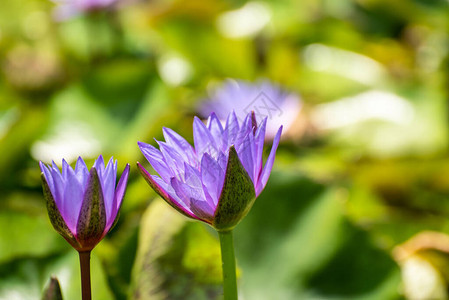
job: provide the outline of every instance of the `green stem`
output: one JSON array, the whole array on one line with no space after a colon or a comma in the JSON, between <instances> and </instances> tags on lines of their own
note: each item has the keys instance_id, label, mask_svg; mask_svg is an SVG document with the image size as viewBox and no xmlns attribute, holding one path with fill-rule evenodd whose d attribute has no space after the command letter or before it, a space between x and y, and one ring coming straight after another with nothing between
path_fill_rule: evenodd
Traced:
<instances>
[{"instance_id":1,"label":"green stem","mask_svg":"<svg viewBox=\"0 0 449 300\"><path fill-rule=\"evenodd\" d=\"M80 265L81 273L82 298L82 300L91 300L91 289L90 268L90 257L91 251L85 251L83 252L79 252Z\"/></svg>"},{"instance_id":2,"label":"green stem","mask_svg":"<svg viewBox=\"0 0 449 300\"><path fill-rule=\"evenodd\" d=\"M236 275L236 266L234 250L233 241L233 237L232 230L228 231L220 231L218 232L220 240L222 260L223 278L224 300L237 300L238 298L237 286Z\"/></svg>"}]
</instances>

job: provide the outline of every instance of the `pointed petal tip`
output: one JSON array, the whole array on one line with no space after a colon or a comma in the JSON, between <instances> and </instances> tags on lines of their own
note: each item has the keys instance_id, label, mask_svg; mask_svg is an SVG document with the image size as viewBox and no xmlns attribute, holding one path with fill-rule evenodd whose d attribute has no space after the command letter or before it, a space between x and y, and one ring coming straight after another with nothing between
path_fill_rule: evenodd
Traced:
<instances>
[{"instance_id":1,"label":"pointed petal tip","mask_svg":"<svg viewBox=\"0 0 449 300\"><path fill-rule=\"evenodd\" d=\"M213 110L208 117L207 120L208 118L208 124L212 122L212 120L218 121L219 124L220 122L220 120L216 113Z\"/></svg>"},{"instance_id":2,"label":"pointed petal tip","mask_svg":"<svg viewBox=\"0 0 449 300\"><path fill-rule=\"evenodd\" d=\"M140 150L142 151L144 149L152 145L150 145L144 142L140 141L137 142L137 143Z\"/></svg>"},{"instance_id":3,"label":"pointed petal tip","mask_svg":"<svg viewBox=\"0 0 449 300\"><path fill-rule=\"evenodd\" d=\"M128 162L125 167L123 172L122 173L122 177L123 175L124 174L128 175L128 174L130 171L130 165ZM137 163L138 165L138 162Z\"/></svg>"},{"instance_id":4,"label":"pointed petal tip","mask_svg":"<svg viewBox=\"0 0 449 300\"><path fill-rule=\"evenodd\" d=\"M165 143L162 141L160 141L155 138L153 138L154 140L158 145L160 147L162 143Z\"/></svg>"},{"instance_id":5,"label":"pointed petal tip","mask_svg":"<svg viewBox=\"0 0 449 300\"><path fill-rule=\"evenodd\" d=\"M143 165L139 163L141 162L138 162L136 163L137 167L141 173L144 177L146 179L147 179L151 176L147 170L142 166Z\"/></svg>"},{"instance_id":6,"label":"pointed petal tip","mask_svg":"<svg viewBox=\"0 0 449 300\"><path fill-rule=\"evenodd\" d=\"M103 165L104 165L104 159L102 154L100 154L97 158L94 163L94 166Z\"/></svg>"},{"instance_id":7,"label":"pointed petal tip","mask_svg":"<svg viewBox=\"0 0 449 300\"><path fill-rule=\"evenodd\" d=\"M195 126L198 126L199 124L204 125L203 121L199 118L199 117L195 116L194 117L193 125L195 129Z\"/></svg>"},{"instance_id":8,"label":"pointed petal tip","mask_svg":"<svg viewBox=\"0 0 449 300\"><path fill-rule=\"evenodd\" d=\"M279 127L277 134L276 132L275 141L278 137L279 139L281 135L283 130L283 125L281 125L280 128Z\"/></svg>"},{"instance_id":9,"label":"pointed petal tip","mask_svg":"<svg viewBox=\"0 0 449 300\"><path fill-rule=\"evenodd\" d=\"M42 173L44 170L45 167L46 169L46 165L41 161L39 161L39 165Z\"/></svg>"}]
</instances>

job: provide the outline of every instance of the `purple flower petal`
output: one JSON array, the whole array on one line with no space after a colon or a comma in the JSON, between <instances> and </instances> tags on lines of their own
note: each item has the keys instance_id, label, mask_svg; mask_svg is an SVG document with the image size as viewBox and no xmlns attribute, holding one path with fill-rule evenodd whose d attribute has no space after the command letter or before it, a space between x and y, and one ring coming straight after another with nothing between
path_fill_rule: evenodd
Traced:
<instances>
[{"instance_id":1,"label":"purple flower petal","mask_svg":"<svg viewBox=\"0 0 449 300\"><path fill-rule=\"evenodd\" d=\"M49 169L45 164L40 161L39 163L40 167L41 170L44 175L48 185L54 199L56 196L56 190L53 178Z\"/></svg>"},{"instance_id":2,"label":"purple flower petal","mask_svg":"<svg viewBox=\"0 0 449 300\"><path fill-rule=\"evenodd\" d=\"M261 174L260 179L256 188L256 196L258 196L262 191L266 185L268 179L271 172L274 161L277 148L278 147L282 131L282 126L281 126L278 131L274 139L272 147L268 158L263 169Z\"/></svg>"},{"instance_id":3,"label":"purple flower petal","mask_svg":"<svg viewBox=\"0 0 449 300\"><path fill-rule=\"evenodd\" d=\"M189 185L197 189L202 190L201 175L199 170L185 163L184 166L184 182Z\"/></svg>"},{"instance_id":4,"label":"purple flower petal","mask_svg":"<svg viewBox=\"0 0 449 300\"><path fill-rule=\"evenodd\" d=\"M79 214L83 200L84 194L84 189L81 184L77 179L75 174L73 170L69 167L67 170L67 174L66 181L64 187L65 187L63 196L61 206L57 204L60 211L61 215L66 223L67 227L76 235L77 234L76 229Z\"/></svg>"},{"instance_id":5,"label":"purple flower petal","mask_svg":"<svg viewBox=\"0 0 449 300\"><path fill-rule=\"evenodd\" d=\"M259 127L257 128L254 139L255 147L255 153L253 153L254 157L255 182L254 182L256 186L259 181L260 175L262 171L263 161L263 149L265 137L265 131L267 122L267 118L264 118L264 119Z\"/></svg>"},{"instance_id":6,"label":"purple flower petal","mask_svg":"<svg viewBox=\"0 0 449 300\"><path fill-rule=\"evenodd\" d=\"M184 172L184 162L185 162L182 156L178 153L171 147L166 144L167 143L157 141L158 145L159 143L160 150L168 167L170 170L171 177L175 177L179 179L181 179Z\"/></svg>"},{"instance_id":7,"label":"purple flower petal","mask_svg":"<svg viewBox=\"0 0 449 300\"><path fill-rule=\"evenodd\" d=\"M223 132L223 128L220 121L214 112L209 117L207 123L207 127L210 131L213 136L220 137Z\"/></svg>"},{"instance_id":8,"label":"purple flower petal","mask_svg":"<svg viewBox=\"0 0 449 300\"><path fill-rule=\"evenodd\" d=\"M248 134L246 138L244 139L242 144L241 145L240 144L238 149L236 149L240 160L246 171L250 177L253 183L255 182L254 177L255 179L255 170L254 166L255 164L253 160L254 155L252 154L256 151L255 147L254 138L252 134Z\"/></svg>"},{"instance_id":9,"label":"purple flower petal","mask_svg":"<svg viewBox=\"0 0 449 300\"><path fill-rule=\"evenodd\" d=\"M228 117L226 123L225 128L223 132L223 145L224 149L221 150L228 150L230 146L234 145L235 138L236 138L240 128L238 120L236 115L233 111Z\"/></svg>"},{"instance_id":10,"label":"purple flower petal","mask_svg":"<svg viewBox=\"0 0 449 300\"><path fill-rule=\"evenodd\" d=\"M203 198L203 194L202 189L188 184L178 180L175 178L171 178L171 185L179 198L183 202L183 207L187 208L199 219L208 222L212 219L214 212L214 208ZM196 203L200 205L199 207L196 207Z\"/></svg>"},{"instance_id":11,"label":"purple flower petal","mask_svg":"<svg viewBox=\"0 0 449 300\"><path fill-rule=\"evenodd\" d=\"M200 159L204 153L208 153L215 158L218 154L217 146L213 137L208 129L204 124L199 118L195 117L193 125L193 132L195 148L196 153L198 158Z\"/></svg>"},{"instance_id":12,"label":"purple flower petal","mask_svg":"<svg viewBox=\"0 0 449 300\"><path fill-rule=\"evenodd\" d=\"M62 177L66 179L68 178L68 170L71 169L71 168L67 162L63 159L62 162Z\"/></svg>"},{"instance_id":13,"label":"purple flower petal","mask_svg":"<svg viewBox=\"0 0 449 300\"><path fill-rule=\"evenodd\" d=\"M218 162L214 160L211 156L206 153L203 157L201 161L201 179L204 190L207 192L213 201L213 207L216 207L221 191L223 185L224 177L225 170L220 166Z\"/></svg>"},{"instance_id":14,"label":"purple flower petal","mask_svg":"<svg viewBox=\"0 0 449 300\"><path fill-rule=\"evenodd\" d=\"M163 133L166 143L172 147L180 154L184 156L184 160L188 162L189 162L190 165L195 165L197 161L195 153L193 147L182 137L174 131L169 128L163 128Z\"/></svg>"},{"instance_id":15,"label":"purple flower petal","mask_svg":"<svg viewBox=\"0 0 449 300\"><path fill-rule=\"evenodd\" d=\"M168 184L164 180L157 176L150 175L142 165L137 161L137 165L141 173L144 177L148 183L155 191L158 194L169 204L178 211L184 215L190 218L196 219L200 219L194 215L190 209L190 208L186 207L184 203L177 197L175 192L173 188Z\"/></svg>"},{"instance_id":16,"label":"purple flower petal","mask_svg":"<svg viewBox=\"0 0 449 300\"><path fill-rule=\"evenodd\" d=\"M58 167L56 163L53 161L52 162L52 168L57 171L60 172Z\"/></svg>"},{"instance_id":17,"label":"purple flower petal","mask_svg":"<svg viewBox=\"0 0 449 300\"><path fill-rule=\"evenodd\" d=\"M111 157L106 167L107 168L96 168L97 172L100 182L103 193L103 197L104 201L107 220L108 222L108 216L111 216L114 204L115 196L114 198L115 192L116 177L117 167L117 162L113 163L113 158Z\"/></svg>"},{"instance_id":18,"label":"purple flower petal","mask_svg":"<svg viewBox=\"0 0 449 300\"><path fill-rule=\"evenodd\" d=\"M104 164L104 160L101 154L96 160L93 166L94 167L98 170L104 170L105 168Z\"/></svg>"},{"instance_id":19,"label":"purple flower petal","mask_svg":"<svg viewBox=\"0 0 449 300\"><path fill-rule=\"evenodd\" d=\"M179 199L182 201L183 206L190 209L191 207L191 199L203 200L202 197L202 191L201 191L197 189L196 188L176 179L177 178L172 178L171 181L171 185Z\"/></svg>"},{"instance_id":20,"label":"purple flower petal","mask_svg":"<svg viewBox=\"0 0 449 300\"><path fill-rule=\"evenodd\" d=\"M212 207L208 202L203 200L191 199L191 207L190 207L193 213L200 219L206 222L207 223L212 223L214 216L215 207Z\"/></svg>"},{"instance_id":21,"label":"purple flower petal","mask_svg":"<svg viewBox=\"0 0 449 300\"><path fill-rule=\"evenodd\" d=\"M248 135L252 134L252 120L250 114L248 114L244 120L242 125L239 129L238 133L235 135L235 139L233 143L238 149L245 139L247 139Z\"/></svg>"},{"instance_id":22,"label":"purple flower petal","mask_svg":"<svg viewBox=\"0 0 449 300\"><path fill-rule=\"evenodd\" d=\"M88 176L89 178L89 172L87 167L84 161L80 156L77 161L75 169L75 173L79 182L80 182L82 186L87 186Z\"/></svg>"},{"instance_id":23,"label":"purple flower petal","mask_svg":"<svg viewBox=\"0 0 449 300\"><path fill-rule=\"evenodd\" d=\"M171 172L166 163L162 154L159 150L152 146L148 144L142 142L138 142L139 147L145 157L154 169L161 177L164 181L169 182L171 177Z\"/></svg>"},{"instance_id":24,"label":"purple flower petal","mask_svg":"<svg viewBox=\"0 0 449 300\"><path fill-rule=\"evenodd\" d=\"M56 204L58 208L58 209L62 209L64 197L64 193L65 181L62 176L57 167L55 169L54 167L50 169L51 176L53 180L54 190L52 193L55 199Z\"/></svg>"},{"instance_id":25,"label":"purple flower petal","mask_svg":"<svg viewBox=\"0 0 449 300\"><path fill-rule=\"evenodd\" d=\"M107 222L105 230L105 232L108 232L115 220L117 216L117 214L121 206L124 195L126 190L129 173L130 169L130 165L128 164L127 164L123 172L117 185L116 192L115 190L114 200L112 204L112 209L110 215L107 215Z\"/></svg>"},{"instance_id":26,"label":"purple flower petal","mask_svg":"<svg viewBox=\"0 0 449 300\"><path fill-rule=\"evenodd\" d=\"M222 136L223 132L223 128L219 120L215 114L216 113L212 113L208 119L206 128L207 127L211 134L214 139L217 149L222 149L223 144L223 140Z\"/></svg>"}]
</instances>

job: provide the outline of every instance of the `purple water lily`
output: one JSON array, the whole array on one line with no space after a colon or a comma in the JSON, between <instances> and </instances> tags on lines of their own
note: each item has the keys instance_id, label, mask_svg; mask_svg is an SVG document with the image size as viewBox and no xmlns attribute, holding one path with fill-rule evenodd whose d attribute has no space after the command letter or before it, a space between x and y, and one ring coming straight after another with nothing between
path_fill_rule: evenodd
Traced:
<instances>
[{"instance_id":1,"label":"purple water lily","mask_svg":"<svg viewBox=\"0 0 449 300\"><path fill-rule=\"evenodd\" d=\"M244 217L251 207L255 199L262 191L266 185L273 165L282 130L282 125L278 130L273 142L272 149L264 166L262 157L267 121L267 117L258 125L253 112L246 115L243 122L239 122L236 114L232 112L228 117L224 127L215 113L210 114L206 126L199 118L195 117L193 124L194 148L178 134L169 128L163 128L165 142L157 141L160 149L142 142L138 142L141 151L159 176L149 174L140 163L137 163L140 171L150 185L163 199L180 212L188 217L206 222L219 230L230 230Z\"/></svg>"},{"instance_id":2,"label":"purple water lily","mask_svg":"<svg viewBox=\"0 0 449 300\"><path fill-rule=\"evenodd\" d=\"M101 154L89 171L83 159L79 157L74 170L64 159L62 163L62 173L54 162L50 167L39 161L42 177L44 193L47 202L48 213L53 226L77 251L89 251L109 232L116 220L125 192L130 168L128 163L116 187L117 162L111 158L105 167Z\"/></svg>"},{"instance_id":3,"label":"purple water lily","mask_svg":"<svg viewBox=\"0 0 449 300\"><path fill-rule=\"evenodd\" d=\"M254 111L258 121L266 117L268 118L266 130L266 139L271 140L274 138L279 127L282 125L287 132L298 116L302 107L302 103L298 95L284 91L278 85L266 80L254 83L238 80L227 80L222 86L213 90L210 94L209 99L201 103L199 110L203 116L207 116L214 111L223 123L230 112L234 111L239 120L243 120L250 111Z\"/></svg>"},{"instance_id":4,"label":"purple water lily","mask_svg":"<svg viewBox=\"0 0 449 300\"><path fill-rule=\"evenodd\" d=\"M83 13L87 13L108 8L115 4L119 0L51 0L54 2L58 4L58 5L55 11L55 15L58 20L65 20Z\"/></svg>"}]
</instances>

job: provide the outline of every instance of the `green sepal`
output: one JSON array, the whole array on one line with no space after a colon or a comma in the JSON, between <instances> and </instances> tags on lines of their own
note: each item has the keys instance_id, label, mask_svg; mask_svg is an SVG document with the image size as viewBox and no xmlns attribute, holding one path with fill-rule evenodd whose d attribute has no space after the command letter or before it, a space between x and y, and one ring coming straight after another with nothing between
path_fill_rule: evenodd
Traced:
<instances>
[{"instance_id":1,"label":"green sepal","mask_svg":"<svg viewBox=\"0 0 449 300\"><path fill-rule=\"evenodd\" d=\"M96 168L92 167L90 171L87 188L85 192L84 197L79 216L76 229L77 229L77 238L83 248L76 250L85 251L93 249L98 242L102 239L106 223L106 212L104 202L103 194Z\"/></svg>"},{"instance_id":2,"label":"green sepal","mask_svg":"<svg viewBox=\"0 0 449 300\"><path fill-rule=\"evenodd\" d=\"M44 291L43 295L41 299L44 300L63 300L62 294L59 282L57 278L55 277L51 277L49 285L47 287Z\"/></svg>"},{"instance_id":3,"label":"green sepal","mask_svg":"<svg viewBox=\"0 0 449 300\"><path fill-rule=\"evenodd\" d=\"M65 222L57 206L46 179L43 173L41 173L42 184L44 197L46 201L47 210L50 221L55 230L69 242L74 248L78 248L80 246L73 234L68 227Z\"/></svg>"},{"instance_id":4,"label":"green sepal","mask_svg":"<svg viewBox=\"0 0 449 300\"><path fill-rule=\"evenodd\" d=\"M233 229L239 222L250 210L256 198L253 182L241 163L234 146L232 146L229 151L229 155L223 187L214 216L214 220L212 226L219 231L227 231Z\"/></svg>"}]
</instances>

